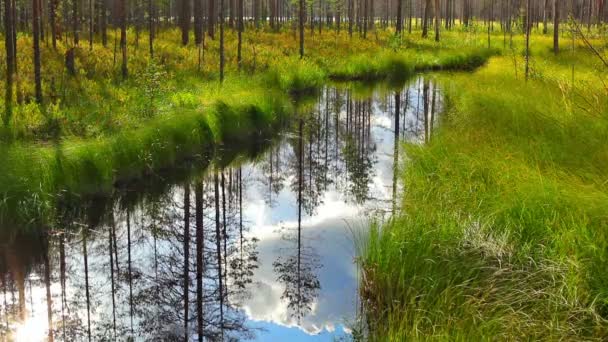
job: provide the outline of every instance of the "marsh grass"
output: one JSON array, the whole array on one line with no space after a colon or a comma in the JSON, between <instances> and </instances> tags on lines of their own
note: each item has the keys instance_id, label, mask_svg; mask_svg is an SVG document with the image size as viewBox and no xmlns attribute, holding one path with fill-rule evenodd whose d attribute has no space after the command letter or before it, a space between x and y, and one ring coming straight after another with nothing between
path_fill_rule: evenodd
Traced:
<instances>
[{"instance_id":1,"label":"marsh grass","mask_svg":"<svg viewBox=\"0 0 608 342\"><path fill-rule=\"evenodd\" d=\"M530 79L526 83L520 70L515 70L508 56L496 57L472 75L453 74L439 76L446 98L446 109L441 126L428 145L407 145L402 177L405 193L400 215L381 227L373 229L360 252L365 275L362 293L367 308L371 340L606 340L608 336L608 279L605 266L608 259L608 196L607 177L608 95L602 85L607 76L584 50L578 55L574 83L568 78L570 56L551 57L548 39L538 38L544 45L536 47L538 62Z\"/></svg>"},{"instance_id":2,"label":"marsh grass","mask_svg":"<svg viewBox=\"0 0 608 342\"><path fill-rule=\"evenodd\" d=\"M456 57L447 57L456 50L446 43L440 59L432 59L432 55L438 53L436 45L421 42L416 53L402 49L407 45L389 47L395 37L389 32L381 32L372 40L329 31L312 37L305 59L297 58L297 45L289 31L274 33L259 31L245 34L244 57L241 72L235 63L236 37L231 31L226 35L227 80L219 84L216 61L219 52L217 41L207 41L204 58L199 61L197 46L179 46L178 30L165 30L156 36L154 61L149 59L146 49L131 49L129 57L130 79L121 81L118 65L114 63L113 50L94 43L93 51L77 47L76 56L77 75L71 78L63 72L63 56L67 48L60 41L57 52L43 45L44 64L42 74L46 103L42 106L32 104L33 82L32 62L30 54L19 54L20 77L17 81L17 91L24 102L16 104L13 117L0 133L3 162L0 166L0 221L21 220L44 221L60 198L67 196L103 196L111 192L115 184L123 184L188 160L204 158L215 151L246 143L256 137L273 135L295 112L295 107L307 107L316 92L330 79L402 82L416 70L438 68L444 63L451 68L460 63L465 66L491 55L471 45L468 56L459 52ZM31 37L21 34L17 43L21 50L31 45Z\"/></svg>"}]
</instances>

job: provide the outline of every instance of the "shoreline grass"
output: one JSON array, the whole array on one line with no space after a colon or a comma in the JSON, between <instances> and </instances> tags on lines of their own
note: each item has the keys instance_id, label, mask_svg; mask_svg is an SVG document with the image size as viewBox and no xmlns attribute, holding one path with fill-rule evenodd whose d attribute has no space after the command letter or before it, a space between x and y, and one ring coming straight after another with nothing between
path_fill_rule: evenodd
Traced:
<instances>
[{"instance_id":1,"label":"shoreline grass","mask_svg":"<svg viewBox=\"0 0 608 342\"><path fill-rule=\"evenodd\" d=\"M95 73L106 75L112 68L103 62L103 56L90 60L91 55L83 50L79 52L79 65L88 65L93 74L84 74L66 82L69 92L64 104L47 104L45 115L35 107L19 106L14 117L16 126L21 121L40 120L29 128L19 128L11 142L0 144L1 154L5 157L0 169L0 223L15 220L45 220L60 197L69 192L81 196L101 196L109 194L115 184L126 183L162 168L168 168L182 160L202 155L224 144L236 145L256 136L268 136L277 131L292 114L298 98L314 93L338 74L342 80L387 80L391 82L407 79L415 71L446 63L446 67L455 67L459 62L465 68L479 60L487 60L495 51L476 48L455 58L446 52L445 57L435 60L429 56L409 62L413 55L399 51L385 51L369 68L355 58L343 61L346 68L339 66L330 53L303 59L284 56L271 63L272 55L268 56L267 65L249 75L238 73L220 85L211 73L201 79L184 60L191 58L188 49L181 47L172 53L170 45L158 47L158 58L168 61L164 67L154 64L145 66L145 57L136 54L134 63L142 74L137 80L119 84L118 89L103 80L97 81ZM28 129L39 135L39 126L60 126L46 141L28 141ZM90 109L92 99L100 103L92 109L95 122L73 117L70 111ZM360 42L375 51L383 50L383 43ZM105 116L99 112L111 113L117 107L120 114L112 114L100 122ZM167 78L167 85L162 86L157 79L162 76ZM329 41L334 35L328 34L316 39ZM23 110L34 110L35 115L29 117ZM82 102L78 97L94 96ZM261 34L263 40L274 36ZM82 124L92 128L81 129ZM94 52L107 51L97 48ZM81 135L73 132L88 132Z\"/></svg>"},{"instance_id":2,"label":"shoreline grass","mask_svg":"<svg viewBox=\"0 0 608 342\"><path fill-rule=\"evenodd\" d=\"M607 76L586 52L579 52L574 84L568 77L568 53L551 57L548 40L533 53L544 56L545 63L534 65L531 78L526 82L507 56L495 57L471 75L438 75L447 100L441 127L427 145L407 145L401 180L406 190L399 214L381 227L373 228L360 252L361 266L365 275L361 286L372 340L597 340L608 339L608 280L605 268L608 257L608 206L607 170L608 102L601 80Z\"/></svg>"}]
</instances>

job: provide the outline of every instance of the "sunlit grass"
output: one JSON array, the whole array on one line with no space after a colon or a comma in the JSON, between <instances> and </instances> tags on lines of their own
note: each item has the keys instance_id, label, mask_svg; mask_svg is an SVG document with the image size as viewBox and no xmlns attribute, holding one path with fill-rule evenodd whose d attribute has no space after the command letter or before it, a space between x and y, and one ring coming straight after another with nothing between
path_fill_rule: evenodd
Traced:
<instances>
[{"instance_id":1,"label":"sunlit grass","mask_svg":"<svg viewBox=\"0 0 608 342\"><path fill-rule=\"evenodd\" d=\"M549 340L605 340L608 336L608 280L605 268L608 257L608 153L606 148L608 132L608 94L603 86L608 74L588 52L579 47L573 58L566 49L557 57L550 51L551 38L535 37L531 73L527 83L523 71L523 55L508 48L473 74L448 74L439 76L448 103L441 127L427 146L407 145L402 178L405 190L402 213L380 229L373 229L361 253L365 274L363 292L369 311L372 338L378 340L507 340L516 339ZM514 46L520 50L522 42L518 38Z\"/></svg>"}]
</instances>

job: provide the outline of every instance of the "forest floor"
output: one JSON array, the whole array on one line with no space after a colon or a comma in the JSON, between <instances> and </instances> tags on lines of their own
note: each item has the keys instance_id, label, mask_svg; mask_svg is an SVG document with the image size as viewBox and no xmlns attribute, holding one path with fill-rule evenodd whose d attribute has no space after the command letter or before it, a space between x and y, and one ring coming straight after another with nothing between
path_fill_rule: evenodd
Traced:
<instances>
[{"instance_id":1,"label":"forest floor","mask_svg":"<svg viewBox=\"0 0 608 342\"><path fill-rule=\"evenodd\" d=\"M527 81L518 54L523 42L517 42L517 50L506 49L473 73L438 75L446 100L446 109L440 126L427 145L406 145L401 176L405 191L400 214L361 240L361 262L364 274L362 288L372 340L470 340L608 340L608 131L608 70L591 50L578 46L573 52L565 40L559 55L553 56L551 38L538 35L532 38L530 76ZM606 55L606 43L598 40L595 44L600 54Z\"/></svg>"}]
</instances>

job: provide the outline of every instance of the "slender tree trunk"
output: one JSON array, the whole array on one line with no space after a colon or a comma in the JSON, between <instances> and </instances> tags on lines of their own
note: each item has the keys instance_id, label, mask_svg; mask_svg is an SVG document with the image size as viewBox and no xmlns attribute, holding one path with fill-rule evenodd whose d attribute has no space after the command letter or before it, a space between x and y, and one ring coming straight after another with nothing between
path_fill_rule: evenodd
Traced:
<instances>
[{"instance_id":1,"label":"slender tree trunk","mask_svg":"<svg viewBox=\"0 0 608 342\"><path fill-rule=\"evenodd\" d=\"M39 0L32 0L33 14L33 38L34 60L35 87L35 92L36 102L40 104L42 103L41 69L40 50L40 35L41 23L40 4Z\"/></svg>"},{"instance_id":2,"label":"slender tree trunk","mask_svg":"<svg viewBox=\"0 0 608 342\"><path fill-rule=\"evenodd\" d=\"M440 0L434 0L435 23L435 41L438 42L440 41L440 33L441 19L441 15Z\"/></svg>"},{"instance_id":3,"label":"slender tree trunk","mask_svg":"<svg viewBox=\"0 0 608 342\"><path fill-rule=\"evenodd\" d=\"M72 0L72 17L73 39L73 44L78 47L79 41L79 20L78 5L78 1L76 0ZM117 1L122 1L124 2L126 0L119 0Z\"/></svg>"},{"instance_id":4,"label":"slender tree trunk","mask_svg":"<svg viewBox=\"0 0 608 342\"><path fill-rule=\"evenodd\" d=\"M422 37L424 38L428 37L428 20L431 3L431 0L425 0L425 5L424 9L423 18Z\"/></svg>"},{"instance_id":5,"label":"slender tree trunk","mask_svg":"<svg viewBox=\"0 0 608 342\"><path fill-rule=\"evenodd\" d=\"M548 16L548 8L549 0L545 0L544 2L543 11L543 34L547 34L548 30L547 26Z\"/></svg>"},{"instance_id":6,"label":"slender tree trunk","mask_svg":"<svg viewBox=\"0 0 608 342\"><path fill-rule=\"evenodd\" d=\"M243 22L244 2L243 0L237 0L238 4L238 21L237 26L238 34L237 57L238 69L241 70L242 68L242 36L244 28Z\"/></svg>"},{"instance_id":7,"label":"slender tree trunk","mask_svg":"<svg viewBox=\"0 0 608 342\"><path fill-rule=\"evenodd\" d=\"M348 27L349 37L352 38L353 30L354 10L353 5L354 7L354 0L348 0L348 14L349 20Z\"/></svg>"},{"instance_id":8,"label":"slender tree trunk","mask_svg":"<svg viewBox=\"0 0 608 342\"><path fill-rule=\"evenodd\" d=\"M94 0L89 0L89 49L91 50L93 49L93 45L94 25Z\"/></svg>"},{"instance_id":9,"label":"slender tree trunk","mask_svg":"<svg viewBox=\"0 0 608 342\"><path fill-rule=\"evenodd\" d=\"M127 47L126 24L126 0L117 0L118 2L119 22L121 31L120 38L120 43L122 58L122 63L121 70L123 79L126 79L128 77L127 54Z\"/></svg>"},{"instance_id":10,"label":"slender tree trunk","mask_svg":"<svg viewBox=\"0 0 608 342\"><path fill-rule=\"evenodd\" d=\"M191 16L190 13L190 0L180 0L180 6L181 4L180 13L180 23L181 35L182 45L187 45L189 41L189 33Z\"/></svg>"},{"instance_id":11,"label":"slender tree trunk","mask_svg":"<svg viewBox=\"0 0 608 342\"><path fill-rule=\"evenodd\" d=\"M154 4L154 0L148 0L148 12L149 46L149 53L151 58L155 57L154 56L154 47L155 31L154 22L156 15L156 10Z\"/></svg>"},{"instance_id":12,"label":"slender tree trunk","mask_svg":"<svg viewBox=\"0 0 608 342\"><path fill-rule=\"evenodd\" d=\"M559 22L560 18L559 3L560 0L553 0L553 21L554 25L553 30L553 50L555 54L559 54Z\"/></svg>"},{"instance_id":13,"label":"slender tree trunk","mask_svg":"<svg viewBox=\"0 0 608 342\"><path fill-rule=\"evenodd\" d=\"M4 17L5 31L6 66L6 75L5 98L5 113L3 117L3 122L6 127L9 124L12 113L13 87L14 62L13 60L14 56L12 36L12 33L14 29L14 22L12 16L12 0L5 0L4 2L5 8Z\"/></svg>"},{"instance_id":14,"label":"slender tree trunk","mask_svg":"<svg viewBox=\"0 0 608 342\"><path fill-rule=\"evenodd\" d=\"M216 14L215 7L215 0L209 0L208 5L208 14L207 12L208 18L208 35L213 39L215 39L215 23L216 17L215 12Z\"/></svg>"},{"instance_id":15,"label":"slender tree trunk","mask_svg":"<svg viewBox=\"0 0 608 342\"><path fill-rule=\"evenodd\" d=\"M530 35L531 23L531 18L530 14L531 8L531 0L527 0L526 11L526 23L525 27L526 33L525 31L526 37L525 35L526 42L525 63L525 78L527 82L527 80L529 76L529 57L530 59L529 50Z\"/></svg>"},{"instance_id":16,"label":"slender tree trunk","mask_svg":"<svg viewBox=\"0 0 608 342\"><path fill-rule=\"evenodd\" d=\"M403 0L397 0L397 14L396 31L397 35L401 35L402 31L403 22L402 15L403 9L402 11Z\"/></svg>"},{"instance_id":17,"label":"slender tree trunk","mask_svg":"<svg viewBox=\"0 0 608 342\"><path fill-rule=\"evenodd\" d=\"M305 7L304 0L299 0L299 48L300 58L304 58L304 27L305 11Z\"/></svg>"},{"instance_id":18,"label":"slender tree trunk","mask_svg":"<svg viewBox=\"0 0 608 342\"><path fill-rule=\"evenodd\" d=\"M194 6L193 5L194 17L194 29L195 43L197 46L202 43L203 27L202 0L193 0Z\"/></svg>"},{"instance_id":19,"label":"slender tree trunk","mask_svg":"<svg viewBox=\"0 0 608 342\"><path fill-rule=\"evenodd\" d=\"M220 61L220 83L223 83L224 77L225 58L224 45L224 0L220 0L219 5L220 6L219 10L220 12L219 17L220 23L219 21L220 31L220 52L219 50L220 57L219 55Z\"/></svg>"},{"instance_id":20,"label":"slender tree trunk","mask_svg":"<svg viewBox=\"0 0 608 342\"><path fill-rule=\"evenodd\" d=\"M51 40L53 49L56 49L56 42L57 30L56 23L56 0L50 0L49 3L49 17L51 29ZM9 2L9 0L5 0L5 2ZM10 35L6 35L7 37Z\"/></svg>"},{"instance_id":21,"label":"slender tree trunk","mask_svg":"<svg viewBox=\"0 0 608 342\"><path fill-rule=\"evenodd\" d=\"M99 21L103 47L107 47L107 4L106 0L100 0L100 12Z\"/></svg>"}]
</instances>

